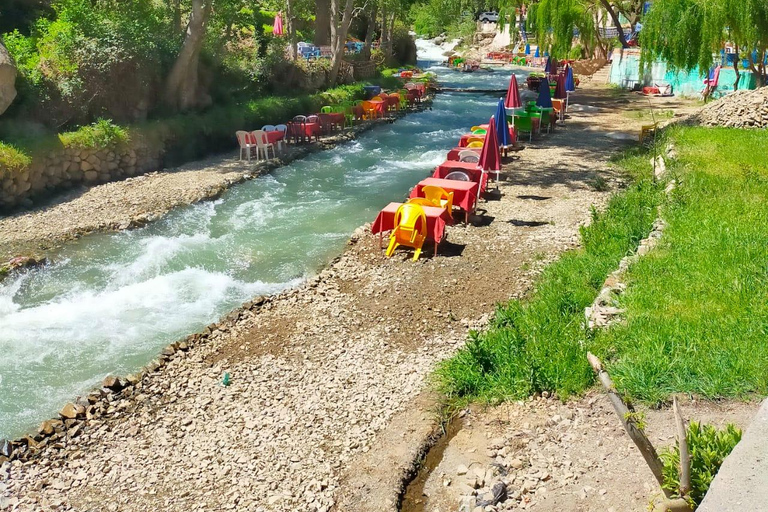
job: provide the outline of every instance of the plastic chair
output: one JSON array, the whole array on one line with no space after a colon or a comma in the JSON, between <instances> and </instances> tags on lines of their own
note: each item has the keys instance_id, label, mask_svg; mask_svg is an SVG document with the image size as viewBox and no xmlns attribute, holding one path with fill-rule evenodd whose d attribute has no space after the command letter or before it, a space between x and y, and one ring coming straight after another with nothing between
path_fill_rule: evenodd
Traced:
<instances>
[{"instance_id":1,"label":"plastic chair","mask_svg":"<svg viewBox=\"0 0 768 512\"><path fill-rule=\"evenodd\" d=\"M469 148L482 148L484 144L484 142L476 141L472 141L474 142L469 142L466 147Z\"/></svg>"},{"instance_id":2,"label":"plastic chair","mask_svg":"<svg viewBox=\"0 0 768 512\"><path fill-rule=\"evenodd\" d=\"M427 236L427 222L426 215L422 206L412 203L405 203L399 207L395 214L394 227L390 236L390 242L386 252L386 257L391 257L397 247L401 245L414 248L414 252L413 261L417 261L420 255L425 240Z\"/></svg>"},{"instance_id":3,"label":"plastic chair","mask_svg":"<svg viewBox=\"0 0 768 512\"><path fill-rule=\"evenodd\" d=\"M250 133L255 142L257 150L257 160L260 160L259 156L262 152L264 154L265 160L269 160L269 150L271 147L273 154L273 158L276 158L276 152L275 145L269 142L265 131L261 130L256 130Z\"/></svg>"},{"instance_id":4,"label":"plastic chair","mask_svg":"<svg viewBox=\"0 0 768 512\"><path fill-rule=\"evenodd\" d=\"M263 131L275 131L276 129L277 128L273 125L265 125L260 129Z\"/></svg>"},{"instance_id":5,"label":"plastic chair","mask_svg":"<svg viewBox=\"0 0 768 512\"><path fill-rule=\"evenodd\" d=\"M479 157L479 153L473 150L469 149L465 149L458 152L458 157L460 161L464 156L471 155L475 155Z\"/></svg>"},{"instance_id":6,"label":"plastic chair","mask_svg":"<svg viewBox=\"0 0 768 512\"><path fill-rule=\"evenodd\" d=\"M251 141L248 131L236 131L236 136L240 149L239 158L242 162L243 156L243 152L246 152L247 159L250 163L251 155L251 151L256 145Z\"/></svg>"},{"instance_id":7,"label":"plastic chair","mask_svg":"<svg viewBox=\"0 0 768 512\"><path fill-rule=\"evenodd\" d=\"M370 101L363 101L362 106L364 112L363 119L376 119L378 110Z\"/></svg>"},{"instance_id":8,"label":"plastic chair","mask_svg":"<svg viewBox=\"0 0 768 512\"><path fill-rule=\"evenodd\" d=\"M320 113L332 113L333 111L331 106L324 106L320 108Z\"/></svg>"},{"instance_id":9,"label":"plastic chair","mask_svg":"<svg viewBox=\"0 0 768 512\"><path fill-rule=\"evenodd\" d=\"M425 198L421 197L416 197L418 198L412 198L408 199L407 203L410 204L415 204L419 205L423 207L425 206L430 207L435 207L435 205L429 200Z\"/></svg>"},{"instance_id":10,"label":"plastic chair","mask_svg":"<svg viewBox=\"0 0 768 512\"><path fill-rule=\"evenodd\" d=\"M467 143L478 142L484 143L485 138L483 137L472 137L472 136L467 138Z\"/></svg>"},{"instance_id":11,"label":"plastic chair","mask_svg":"<svg viewBox=\"0 0 768 512\"><path fill-rule=\"evenodd\" d=\"M422 187L422 192L427 200L431 201L434 206L445 208L450 213L452 212L454 192L446 192L443 188L429 185Z\"/></svg>"},{"instance_id":12,"label":"plastic chair","mask_svg":"<svg viewBox=\"0 0 768 512\"><path fill-rule=\"evenodd\" d=\"M557 115L559 121L564 122L564 111L565 101L561 99L552 99L553 110Z\"/></svg>"},{"instance_id":13,"label":"plastic chair","mask_svg":"<svg viewBox=\"0 0 768 512\"><path fill-rule=\"evenodd\" d=\"M466 154L463 156L459 156L460 162L475 163L479 163L480 156L475 152L474 151L470 151L471 154Z\"/></svg>"},{"instance_id":14,"label":"plastic chair","mask_svg":"<svg viewBox=\"0 0 768 512\"><path fill-rule=\"evenodd\" d=\"M480 128L482 127L476 125L471 127L470 132L474 133L477 130L481 130L484 128Z\"/></svg>"},{"instance_id":15,"label":"plastic chair","mask_svg":"<svg viewBox=\"0 0 768 512\"><path fill-rule=\"evenodd\" d=\"M483 129L478 129L471 132L474 134L481 135L485 135L487 134L487 130Z\"/></svg>"},{"instance_id":16,"label":"plastic chair","mask_svg":"<svg viewBox=\"0 0 768 512\"><path fill-rule=\"evenodd\" d=\"M448 173L444 178L448 180L463 181L467 182L472 181L470 177L466 172L459 170L455 170L457 171L452 171Z\"/></svg>"},{"instance_id":17,"label":"plastic chair","mask_svg":"<svg viewBox=\"0 0 768 512\"><path fill-rule=\"evenodd\" d=\"M515 129L519 132L529 132L529 142L533 141L532 140L533 129L533 122L531 116L516 116L514 119L514 125Z\"/></svg>"}]
</instances>

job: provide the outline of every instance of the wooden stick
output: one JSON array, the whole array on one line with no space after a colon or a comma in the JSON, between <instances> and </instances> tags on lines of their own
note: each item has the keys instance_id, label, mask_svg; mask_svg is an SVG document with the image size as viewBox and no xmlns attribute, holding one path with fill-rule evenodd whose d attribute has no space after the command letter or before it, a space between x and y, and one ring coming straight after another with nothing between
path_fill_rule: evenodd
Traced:
<instances>
[{"instance_id":1,"label":"wooden stick","mask_svg":"<svg viewBox=\"0 0 768 512\"><path fill-rule=\"evenodd\" d=\"M663 475L663 465L655 449L647 437L642 430L638 429L633 420L631 420L631 413L635 411L627 406L617 392L614 384L607 372L603 369L602 364L598 358L592 354L588 352L587 357L591 366L605 389L610 400L626 431L641 453L667 498L671 497L672 493L663 487L664 480Z\"/></svg>"},{"instance_id":2,"label":"wooden stick","mask_svg":"<svg viewBox=\"0 0 768 512\"><path fill-rule=\"evenodd\" d=\"M691 489L691 465L690 456L687 444L686 430L686 426L679 407L677 397L673 397L673 409L676 422L678 442L680 457L680 481L679 490L681 498L687 496Z\"/></svg>"}]
</instances>

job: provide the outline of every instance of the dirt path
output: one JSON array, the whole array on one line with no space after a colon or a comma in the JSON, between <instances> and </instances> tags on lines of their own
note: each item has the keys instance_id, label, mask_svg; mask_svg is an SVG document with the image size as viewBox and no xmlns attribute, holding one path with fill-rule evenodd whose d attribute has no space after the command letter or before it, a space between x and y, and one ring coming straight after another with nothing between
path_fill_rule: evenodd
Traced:
<instances>
[{"instance_id":1,"label":"dirt path","mask_svg":"<svg viewBox=\"0 0 768 512\"><path fill-rule=\"evenodd\" d=\"M565 128L536 140L505 166L500 198L481 203L481 214L469 225L450 226L438 257L412 262L405 251L386 261L375 237L361 231L341 257L310 283L229 316L202 344L180 354L159 371L147 372L127 397L98 404L99 413L71 435L45 446L33 463L4 463L0 475L6 486L1 492L19 511L58 506L63 510L238 510L394 510L401 464L412 464L414 450L405 445L422 440L394 431L407 422L409 432L421 432L432 419L422 395L435 363L453 353L465 340L468 329L483 325L496 302L525 294L539 268L578 242L578 227L588 221L592 204L601 207L620 180L609 168L608 160L635 133L640 122L622 112L639 106L641 100L628 95L624 105L608 89L585 86L572 102L604 107L589 113L575 112ZM399 452L403 456L389 464L371 464L377 456ZM220 384L223 372L229 372L233 383L226 388ZM379 494L369 494L381 484L389 486ZM623 137L607 137L607 132L623 132ZM398 437L406 444L392 449Z\"/></svg>"}]
</instances>

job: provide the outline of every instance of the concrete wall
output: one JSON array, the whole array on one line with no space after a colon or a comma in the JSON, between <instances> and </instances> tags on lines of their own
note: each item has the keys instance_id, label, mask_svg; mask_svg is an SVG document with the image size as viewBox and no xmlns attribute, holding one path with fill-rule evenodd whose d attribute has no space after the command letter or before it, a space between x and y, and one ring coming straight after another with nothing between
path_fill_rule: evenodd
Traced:
<instances>
[{"instance_id":1,"label":"concrete wall","mask_svg":"<svg viewBox=\"0 0 768 512\"><path fill-rule=\"evenodd\" d=\"M698 97L704 88L703 79L699 74L699 70L695 69L689 73L669 71L665 63L659 62L654 63L651 73L640 77L640 51L636 49L625 50L617 49L613 53L613 59L610 76L610 83L631 89L638 83L645 85L672 85L675 95L690 97ZM725 67L721 69L717 90L713 97L718 97L733 91L733 87L736 77L734 69ZM755 89L755 82L753 75L747 71L740 70L739 89Z\"/></svg>"}]
</instances>

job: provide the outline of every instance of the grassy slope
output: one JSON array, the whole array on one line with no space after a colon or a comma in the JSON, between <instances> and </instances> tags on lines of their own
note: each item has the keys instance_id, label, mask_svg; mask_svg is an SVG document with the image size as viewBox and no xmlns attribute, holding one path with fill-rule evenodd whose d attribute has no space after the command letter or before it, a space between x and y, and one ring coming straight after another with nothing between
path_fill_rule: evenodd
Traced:
<instances>
[{"instance_id":1,"label":"grassy slope","mask_svg":"<svg viewBox=\"0 0 768 512\"><path fill-rule=\"evenodd\" d=\"M628 276L629 288L622 301L627 310L627 322L599 335L595 341L601 353L610 358L609 370L619 386L634 396L649 402L663 401L672 392L687 392L714 398L768 392L768 217L768 166L763 156L768 145L768 135L765 131L689 128L672 132L679 157L671 170L681 183L663 214L669 224L660 247L631 268Z\"/></svg>"},{"instance_id":2,"label":"grassy slope","mask_svg":"<svg viewBox=\"0 0 768 512\"><path fill-rule=\"evenodd\" d=\"M627 323L593 335L583 329L583 309L593 301L605 277L649 230L662 194L639 170L648 170L648 155L625 156L620 165L636 175L636 183L614 197L605 213L597 216L591 226L582 230L583 248L569 252L543 272L530 299L500 306L489 330L473 334L466 347L437 370L441 389L455 402L471 399L492 400L517 398L548 389L564 396L585 390L594 382L585 358L587 348L601 355L620 388L634 397L653 403L665 400L670 393L684 391L712 398L768 392L768 263L768 169L761 156L768 145L768 132L688 128L673 131L669 136L675 139L679 160L670 167L680 185L663 211L669 226L660 247L631 268L628 276L629 288L621 303L627 310Z\"/></svg>"}]
</instances>

